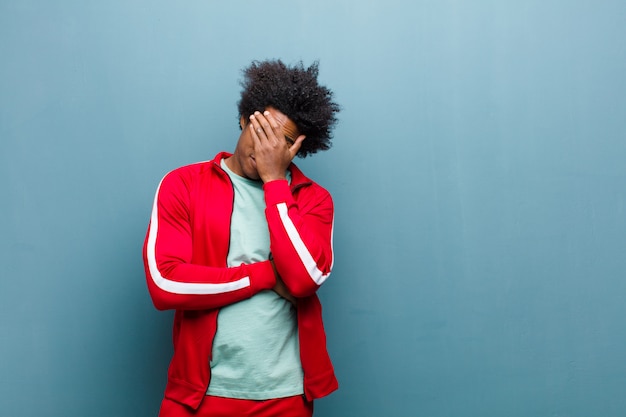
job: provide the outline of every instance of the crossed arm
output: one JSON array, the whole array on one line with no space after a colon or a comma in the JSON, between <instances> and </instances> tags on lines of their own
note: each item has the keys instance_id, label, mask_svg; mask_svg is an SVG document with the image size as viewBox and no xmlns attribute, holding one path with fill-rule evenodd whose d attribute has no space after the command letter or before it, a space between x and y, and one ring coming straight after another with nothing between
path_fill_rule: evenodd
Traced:
<instances>
[{"instance_id":1,"label":"crossed arm","mask_svg":"<svg viewBox=\"0 0 626 417\"><path fill-rule=\"evenodd\" d=\"M144 246L144 258L148 287L155 306L159 309L211 309L234 303L250 297L263 290L271 289L290 301L309 295L316 291L329 274L332 266L332 234L333 212L332 201L326 190L315 191L315 195L303 208L296 202L286 181L279 175L284 173L304 138L299 136L293 144L289 144L283 139L280 147L279 127L271 117L262 117L257 114L249 123L250 129L263 129L264 137L254 135L257 167L264 184L266 204L266 216L270 232L270 248L274 259L235 267L213 267L192 263L192 233L189 221L189 196L181 178L172 173L166 176L160 185L156 195L150 225Z\"/></svg>"}]
</instances>

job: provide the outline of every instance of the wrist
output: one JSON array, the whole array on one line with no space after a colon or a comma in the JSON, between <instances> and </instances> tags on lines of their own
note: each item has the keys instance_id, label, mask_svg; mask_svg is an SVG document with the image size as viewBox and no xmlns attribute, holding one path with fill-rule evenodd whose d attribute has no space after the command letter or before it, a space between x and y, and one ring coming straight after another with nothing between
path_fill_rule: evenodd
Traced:
<instances>
[{"instance_id":1,"label":"wrist","mask_svg":"<svg viewBox=\"0 0 626 417\"><path fill-rule=\"evenodd\" d=\"M266 204L268 207L273 206L281 202L286 202L291 201L292 197L290 186L286 179L280 181L278 180L269 182L263 184L264 195Z\"/></svg>"},{"instance_id":2,"label":"wrist","mask_svg":"<svg viewBox=\"0 0 626 417\"><path fill-rule=\"evenodd\" d=\"M286 176L284 174L282 175L269 175L261 176L261 181L262 179L263 183L267 183L273 181L282 180L286 180Z\"/></svg>"}]
</instances>

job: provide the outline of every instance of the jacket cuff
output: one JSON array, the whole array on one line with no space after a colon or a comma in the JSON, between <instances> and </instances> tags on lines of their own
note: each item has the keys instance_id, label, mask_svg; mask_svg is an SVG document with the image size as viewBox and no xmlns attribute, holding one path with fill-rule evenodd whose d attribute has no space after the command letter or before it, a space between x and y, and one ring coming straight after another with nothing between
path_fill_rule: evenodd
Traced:
<instances>
[{"instance_id":1,"label":"jacket cuff","mask_svg":"<svg viewBox=\"0 0 626 417\"><path fill-rule=\"evenodd\" d=\"M267 261L259 262L247 265L247 272L250 279L250 288L253 295L263 290L268 290L273 288L276 284L276 279L274 270L269 260Z\"/></svg>"},{"instance_id":2,"label":"jacket cuff","mask_svg":"<svg viewBox=\"0 0 626 417\"><path fill-rule=\"evenodd\" d=\"M267 206L272 206L282 202L286 202L293 198L289 184L287 180L276 180L265 183L263 186L265 201Z\"/></svg>"}]
</instances>

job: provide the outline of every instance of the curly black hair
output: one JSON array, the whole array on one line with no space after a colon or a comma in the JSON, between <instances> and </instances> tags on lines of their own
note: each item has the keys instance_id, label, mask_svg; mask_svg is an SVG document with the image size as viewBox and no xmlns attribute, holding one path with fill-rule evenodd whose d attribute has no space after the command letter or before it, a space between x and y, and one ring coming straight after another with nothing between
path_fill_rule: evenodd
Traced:
<instances>
[{"instance_id":1,"label":"curly black hair","mask_svg":"<svg viewBox=\"0 0 626 417\"><path fill-rule=\"evenodd\" d=\"M267 107L273 107L282 112L294 122L301 134L306 136L296 156L302 157L331 148L332 130L337 121L336 115L340 109L339 105L332 101L333 92L324 86L319 85L317 80L319 63L316 61L306 69L301 61L292 67L287 66L280 60L268 60L266 61L253 61L249 67L243 70L244 77L240 84L243 88L238 106L239 116L246 119L256 111L262 111Z\"/></svg>"}]
</instances>

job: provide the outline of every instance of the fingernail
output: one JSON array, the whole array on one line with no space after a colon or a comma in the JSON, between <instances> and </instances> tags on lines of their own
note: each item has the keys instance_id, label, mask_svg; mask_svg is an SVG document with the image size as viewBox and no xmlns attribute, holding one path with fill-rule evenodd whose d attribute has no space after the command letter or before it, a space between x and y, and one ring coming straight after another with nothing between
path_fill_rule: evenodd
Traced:
<instances>
[{"instance_id":1,"label":"fingernail","mask_svg":"<svg viewBox=\"0 0 626 417\"><path fill-rule=\"evenodd\" d=\"M265 111L264 114L264 115L268 116L270 114L269 111Z\"/></svg>"}]
</instances>

